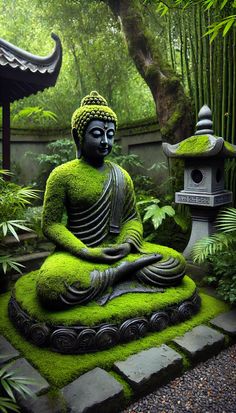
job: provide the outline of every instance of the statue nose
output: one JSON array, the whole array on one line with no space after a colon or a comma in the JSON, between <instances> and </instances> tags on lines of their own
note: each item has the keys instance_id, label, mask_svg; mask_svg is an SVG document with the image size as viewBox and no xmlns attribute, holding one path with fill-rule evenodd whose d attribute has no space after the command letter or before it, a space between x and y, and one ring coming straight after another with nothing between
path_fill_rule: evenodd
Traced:
<instances>
[{"instance_id":1,"label":"statue nose","mask_svg":"<svg viewBox=\"0 0 236 413\"><path fill-rule=\"evenodd\" d=\"M104 147L108 146L108 141L107 136L105 131L104 134L101 140L101 145Z\"/></svg>"}]
</instances>

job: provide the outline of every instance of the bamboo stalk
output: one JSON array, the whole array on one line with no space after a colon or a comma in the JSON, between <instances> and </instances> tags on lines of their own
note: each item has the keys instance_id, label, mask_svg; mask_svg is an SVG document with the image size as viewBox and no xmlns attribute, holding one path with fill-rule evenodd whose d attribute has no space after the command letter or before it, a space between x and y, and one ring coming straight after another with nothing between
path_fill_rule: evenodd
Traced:
<instances>
[{"instance_id":1,"label":"bamboo stalk","mask_svg":"<svg viewBox=\"0 0 236 413\"><path fill-rule=\"evenodd\" d=\"M197 32L198 52L198 66L199 80L198 84L199 90L199 109L201 108L204 103L203 79L204 62L203 57L203 52L202 37L203 35L202 30L202 26L201 7L199 3L197 6Z\"/></svg>"},{"instance_id":2,"label":"bamboo stalk","mask_svg":"<svg viewBox=\"0 0 236 413\"><path fill-rule=\"evenodd\" d=\"M187 36L187 29L184 20L184 29L183 42L184 54L185 66L187 81L188 88L191 99L193 99L193 90L192 86L190 70L189 63L189 48ZM189 12L186 17L187 17L188 20L190 16Z\"/></svg>"},{"instance_id":3,"label":"bamboo stalk","mask_svg":"<svg viewBox=\"0 0 236 413\"><path fill-rule=\"evenodd\" d=\"M228 75L227 94L228 98L227 99L227 121L226 134L226 138L229 142L231 138L232 113L232 89L233 71L235 67L235 63L232 61L233 49L232 44L233 46L233 37L231 32L228 38L227 58L228 62Z\"/></svg>"},{"instance_id":4,"label":"bamboo stalk","mask_svg":"<svg viewBox=\"0 0 236 413\"><path fill-rule=\"evenodd\" d=\"M221 110L221 136L224 137L225 135L225 123L226 105L226 99L227 79L227 73L226 60L227 62L226 53L227 50L226 45L226 37L224 37L223 42L223 65L222 84L222 91Z\"/></svg>"},{"instance_id":5,"label":"bamboo stalk","mask_svg":"<svg viewBox=\"0 0 236 413\"><path fill-rule=\"evenodd\" d=\"M236 136L235 138L236 128L236 62L235 64L236 60L236 31L234 28L233 33L233 66L234 64L233 71L233 80L232 89L233 93L232 110L232 130L231 134L232 138L232 143L235 144Z\"/></svg>"},{"instance_id":6,"label":"bamboo stalk","mask_svg":"<svg viewBox=\"0 0 236 413\"><path fill-rule=\"evenodd\" d=\"M183 23L183 16L181 11L180 10L179 17L179 25L180 43L180 56L181 74L182 84L184 84L185 77L184 74L184 66L183 49L183 27L182 29Z\"/></svg>"}]
</instances>

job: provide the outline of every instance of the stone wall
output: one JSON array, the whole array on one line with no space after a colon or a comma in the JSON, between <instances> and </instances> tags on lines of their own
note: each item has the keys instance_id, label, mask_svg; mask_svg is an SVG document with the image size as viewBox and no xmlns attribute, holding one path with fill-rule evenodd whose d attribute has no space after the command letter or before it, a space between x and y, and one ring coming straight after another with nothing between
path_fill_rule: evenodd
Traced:
<instances>
[{"instance_id":1,"label":"stone wall","mask_svg":"<svg viewBox=\"0 0 236 413\"><path fill-rule=\"evenodd\" d=\"M153 176L155 180L160 181L163 177L163 173L165 176L165 171L157 172L147 170L155 163L162 162L166 162L166 158L162 150L162 141L160 131L157 123L153 121L148 121L120 127L116 136L116 142L122 147L123 153L128 154L132 153L138 155L144 164L144 168L137 172L143 175L148 175ZM32 152L38 154L47 152L46 145L49 143L58 139L67 138L69 139L71 135L69 129L42 131L36 130L32 131L26 130L19 130L11 129L11 161L13 166L13 170L17 171L19 182L27 184L33 180L37 176L38 170L38 163L34 162L29 156L26 156L27 152Z\"/></svg>"}]
</instances>

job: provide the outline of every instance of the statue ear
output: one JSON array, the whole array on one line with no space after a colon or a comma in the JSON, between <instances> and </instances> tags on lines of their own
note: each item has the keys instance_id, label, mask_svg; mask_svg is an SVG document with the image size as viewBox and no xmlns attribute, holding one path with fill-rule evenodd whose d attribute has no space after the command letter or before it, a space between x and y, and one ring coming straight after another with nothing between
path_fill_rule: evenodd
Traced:
<instances>
[{"instance_id":1,"label":"statue ear","mask_svg":"<svg viewBox=\"0 0 236 413\"><path fill-rule=\"evenodd\" d=\"M78 132L76 128L73 128L72 131L72 135L76 145L77 151L77 158L81 158L82 153L81 152L81 146L80 141L78 136Z\"/></svg>"}]
</instances>

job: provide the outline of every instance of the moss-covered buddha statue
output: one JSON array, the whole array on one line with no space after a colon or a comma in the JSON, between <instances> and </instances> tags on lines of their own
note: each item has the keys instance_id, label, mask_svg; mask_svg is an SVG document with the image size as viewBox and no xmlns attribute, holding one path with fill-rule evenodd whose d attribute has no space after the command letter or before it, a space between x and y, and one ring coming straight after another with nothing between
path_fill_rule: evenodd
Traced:
<instances>
[{"instance_id":1,"label":"moss-covered buddha statue","mask_svg":"<svg viewBox=\"0 0 236 413\"><path fill-rule=\"evenodd\" d=\"M9 304L9 316L16 326L27 339L40 346L45 346L55 351L72 354L96 351L124 342L141 337L151 331L159 331L172 324L183 321L198 311L200 303L194 282L185 275L185 261L181 254L169 248L144 242L142 236L142 224L137 211L132 181L127 172L117 165L104 159L111 151L117 123L116 115L108 106L104 98L94 91L83 99L80 108L72 115L72 131L77 149L78 158L54 169L47 182L43 212L43 232L56 246L55 252L46 259L40 270L25 275L17 281ZM62 224L62 218L65 211L67 215L67 225Z\"/></svg>"},{"instance_id":2,"label":"moss-covered buddha statue","mask_svg":"<svg viewBox=\"0 0 236 413\"><path fill-rule=\"evenodd\" d=\"M117 118L114 112L109 108L105 99L96 92L92 92L83 99L81 105L72 116L72 132L77 148L78 158L55 168L48 179L43 212L43 231L48 238L55 243L57 247L56 252L47 259L41 269L37 285L38 296L43 304L60 308L64 306L68 306L85 304L91 300L96 298L119 281L134 279L153 286L166 287L179 284L184 275L185 264L181 256L168 258L164 260L157 245L143 245L142 234L142 225L136 207L135 198L132 181L127 172L117 165L104 159L111 152L117 123ZM61 222L64 209L67 213L68 221L66 228Z\"/></svg>"}]
</instances>

